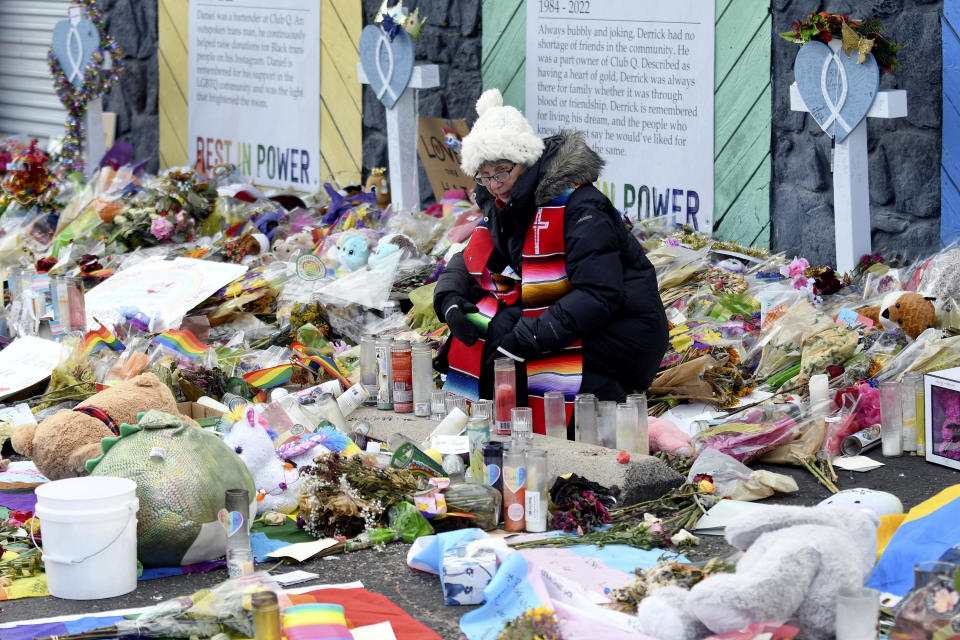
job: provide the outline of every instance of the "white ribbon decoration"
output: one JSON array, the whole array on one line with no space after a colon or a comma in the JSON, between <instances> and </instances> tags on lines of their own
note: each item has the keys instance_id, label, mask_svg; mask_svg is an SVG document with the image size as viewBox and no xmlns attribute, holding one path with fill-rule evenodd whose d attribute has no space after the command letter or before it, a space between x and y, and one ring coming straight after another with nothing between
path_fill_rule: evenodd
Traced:
<instances>
[{"instance_id":1,"label":"white ribbon decoration","mask_svg":"<svg viewBox=\"0 0 960 640\"><path fill-rule=\"evenodd\" d=\"M842 127L848 134L852 129L849 124L845 121L840 112L845 104L848 91L848 82L846 72L839 57L837 52L831 49L831 53L824 61L821 72L821 91L826 105L830 110L830 116L821 126L825 132L835 122ZM838 103L834 104L827 90L827 75L829 67L835 62L838 69L838 75L841 86L841 93L839 97Z\"/></svg>"},{"instance_id":2,"label":"white ribbon decoration","mask_svg":"<svg viewBox=\"0 0 960 640\"><path fill-rule=\"evenodd\" d=\"M70 22L70 28L67 37L67 56L70 69L67 74L67 78L69 82L73 83L75 78L83 79L83 69L81 65L83 53L83 44L78 33L77 24ZM75 46L78 51L75 57L74 50Z\"/></svg>"},{"instance_id":3,"label":"white ribbon decoration","mask_svg":"<svg viewBox=\"0 0 960 640\"><path fill-rule=\"evenodd\" d=\"M381 33L376 46L375 53L375 63L378 75L383 85L376 95L378 99L382 99L383 95L388 92L394 101L398 100L398 97L390 85L390 81L394 71L394 55L388 39L384 33ZM381 64L380 53L385 44L386 47L388 66L385 74Z\"/></svg>"}]
</instances>

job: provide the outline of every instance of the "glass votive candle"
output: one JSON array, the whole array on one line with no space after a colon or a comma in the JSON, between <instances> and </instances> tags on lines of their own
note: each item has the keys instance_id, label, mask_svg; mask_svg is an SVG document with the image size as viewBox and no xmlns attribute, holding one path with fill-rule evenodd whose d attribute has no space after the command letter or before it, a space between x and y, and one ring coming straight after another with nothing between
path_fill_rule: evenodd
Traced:
<instances>
[{"instance_id":1,"label":"glass votive candle","mask_svg":"<svg viewBox=\"0 0 960 640\"><path fill-rule=\"evenodd\" d=\"M467 397L453 394L448 394L445 399L445 412L447 416L452 412L454 408L458 408L464 415L468 415L468 406Z\"/></svg>"},{"instance_id":2,"label":"glass votive candle","mask_svg":"<svg viewBox=\"0 0 960 640\"><path fill-rule=\"evenodd\" d=\"M447 392L441 389L438 389L431 392L430 398L431 408L431 420L436 421L442 421L447 414L445 400L446 400Z\"/></svg>"},{"instance_id":3,"label":"glass votive candle","mask_svg":"<svg viewBox=\"0 0 960 640\"><path fill-rule=\"evenodd\" d=\"M887 457L894 457L901 456L903 452L902 439L902 417L900 391L900 383L893 381L885 381L878 384L881 424L881 438L882 456Z\"/></svg>"},{"instance_id":4,"label":"glass votive candle","mask_svg":"<svg viewBox=\"0 0 960 640\"><path fill-rule=\"evenodd\" d=\"M549 391L544 394L544 409L545 435L556 438L567 439L567 433L566 404L564 393L560 391Z\"/></svg>"},{"instance_id":5,"label":"glass votive candle","mask_svg":"<svg viewBox=\"0 0 960 640\"><path fill-rule=\"evenodd\" d=\"M597 428L597 402L594 394L579 394L575 397L574 414L576 433L576 440L582 442L589 444L599 444Z\"/></svg>"},{"instance_id":6,"label":"glass votive candle","mask_svg":"<svg viewBox=\"0 0 960 640\"><path fill-rule=\"evenodd\" d=\"M597 429L599 444L604 447L611 448L615 448L617 443L616 434L616 411L617 403L614 401L601 401L597 403Z\"/></svg>"},{"instance_id":7,"label":"glass votive candle","mask_svg":"<svg viewBox=\"0 0 960 640\"><path fill-rule=\"evenodd\" d=\"M838 591L836 601L836 640L875 640L877 636L877 629L879 610L879 591L865 587L844 587Z\"/></svg>"},{"instance_id":8,"label":"glass votive candle","mask_svg":"<svg viewBox=\"0 0 960 640\"><path fill-rule=\"evenodd\" d=\"M932 582L940 580L947 580L952 584L958 566L950 562L938 561L926 561L914 565L914 590L919 589Z\"/></svg>"},{"instance_id":9,"label":"glass votive candle","mask_svg":"<svg viewBox=\"0 0 960 640\"><path fill-rule=\"evenodd\" d=\"M471 404L470 411L470 416L473 418L484 418L492 428L495 415L494 414L494 404L492 400L488 399L478 399Z\"/></svg>"},{"instance_id":10,"label":"glass votive candle","mask_svg":"<svg viewBox=\"0 0 960 640\"><path fill-rule=\"evenodd\" d=\"M249 575L254 572L254 557L252 549L248 548L235 548L227 550L226 559L226 563L229 577L234 578Z\"/></svg>"},{"instance_id":11,"label":"glass votive candle","mask_svg":"<svg viewBox=\"0 0 960 640\"><path fill-rule=\"evenodd\" d=\"M637 453L637 444L638 408L636 404L618 404L616 408L616 448L629 453Z\"/></svg>"},{"instance_id":12,"label":"glass votive candle","mask_svg":"<svg viewBox=\"0 0 960 640\"><path fill-rule=\"evenodd\" d=\"M524 450L532 446L533 436L533 420L532 409L528 407L514 407L511 411L511 439L514 444L514 448L520 450Z\"/></svg>"}]
</instances>

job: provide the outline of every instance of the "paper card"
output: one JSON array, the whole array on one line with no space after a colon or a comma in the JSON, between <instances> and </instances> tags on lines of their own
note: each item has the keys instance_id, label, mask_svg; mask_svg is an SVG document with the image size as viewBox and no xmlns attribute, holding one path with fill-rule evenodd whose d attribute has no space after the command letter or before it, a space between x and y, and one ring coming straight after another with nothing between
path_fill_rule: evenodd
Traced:
<instances>
[{"instance_id":1,"label":"paper card","mask_svg":"<svg viewBox=\"0 0 960 640\"><path fill-rule=\"evenodd\" d=\"M153 256L115 274L84 295L88 328L97 326L94 317L110 326L118 324L125 313L141 313L149 319L151 332L178 328L184 315L207 298L246 272L247 266L185 258L168 260L161 256Z\"/></svg>"},{"instance_id":2,"label":"paper card","mask_svg":"<svg viewBox=\"0 0 960 640\"><path fill-rule=\"evenodd\" d=\"M467 193L476 185L472 177L464 175L460 168L461 159L458 144L470 131L465 119L426 118L421 116L419 123L418 153L438 203L446 190L461 190ZM444 130L453 132L455 137L448 137ZM453 147L448 146L448 140Z\"/></svg>"},{"instance_id":3,"label":"paper card","mask_svg":"<svg viewBox=\"0 0 960 640\"><path fill-rule=\"evenodd\" d=\"M851 325L860 324L867 327L872 327L875 323L870 319L850 309L844 308L838 313L837 320L838 323L842 322Z\"/></svg>"},{"instance_id":4,"label":"paper card","mask_svg":"<svg viewBox=\"0 0 960 640\"><path fill-rule=\"evenodd\" d=\"M8 407L0 407L0 419L9 417L12 421L14 425L27 424L37 424L36 420L27 403L21 403Z\"/></svg>"},{"instance_id":5,"label":"paper card","mask_svg":"<svg viewBox=\"0 0 960 640\"><path fill-rule=\"evenodd\" d=\"M313 580L319 577L319 574L301 570L297 570L282 574L277 574L273 576L278 583L283 586L287 586Z\"/></svg>"},{"instance_id":6,"label":"paper card","mask_svg":"<svg viewBox=\"0 0 960 640\"><path fill-rule=\"evenodd\" d=\"M877 461L865 456L858 455L856 456L844 456L838 457L833 460L833 466L847 471L866 472L885 466L884 463Z\"/></svg>"},{"instance_id":7,"label":"paper card","mask_svg":"<svg viewBox=\"0 0 960 640\"><path fill-rule=\"evenodd\" d=\"M32 336L25 336L15 340L0 352L0 399L10 396L46 379L61 361L61 345L56 342Z\"/></svg>"},{"instance_id":8,"label":"paper card","mask_svg":"<svg viewBox=\"0 0 960 640\"><path fill-rule=\"evenodd\" d=\"M691 533L702 535L723 535L726 527L729 522L742 514L770 508L773 505L766 505L754 502L734 500L722 500L708 510L707 514L700 518L695 529Z\"/></svg>"},{"instance_id":9,"label":"paper card","mask_svg":"<svg viewBox=\"0 0 960 640\"><path fill-rule=\"evenodd\" d=\"M267 554L269 557L278 558L288 557L296 560L302 562L331 547L339 543L337 540L332 538L328 538L310 542L298 543L290 545L274 550Z\"/></svg>"},{"instance_id":10,"label":"paper card","mask_svg":"<svg viewBox=\"0 0 960 640\"><path fill-rule=\"evenodd\" d=\"M396 640L396 636L389 621L385 621L380 623L351 629L350 631L354 640Z\"/></svg>"},{"instance_id":11,"label":"paper card","mask_svg":"<svg viewBox=\"0 0 960 640\"><path fill-rule=\"evenodd\" d=\"M469 452L469 436L464 436L439 435L431 437L431 446L443 455L453 454L454 455Z\"/></svg>"}]
</instances>

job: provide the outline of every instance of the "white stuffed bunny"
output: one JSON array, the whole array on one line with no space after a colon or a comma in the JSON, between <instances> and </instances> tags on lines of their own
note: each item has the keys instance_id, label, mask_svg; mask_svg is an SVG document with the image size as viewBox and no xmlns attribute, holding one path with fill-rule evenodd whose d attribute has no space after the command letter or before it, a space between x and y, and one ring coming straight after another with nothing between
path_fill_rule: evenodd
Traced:
<instances>
[{"instance_id":1,"label":"white stuffed bunny","mask_svg":"<svg viewBox=\"0 0 960 640\"><path fill-rule=\"evenodd\" d=\"M862 586L872 571L876 556L878 519L870 511L831 507L789 507L783 506L747 514L736 519L726 528L726 539L732 546L745 551L732 574L715 574L697 584L688 593L677 587L663 587L641 602L637 612L644 633L662 640L696 640L712 633L725 633L756 622L795 620L810 640L824 640L835 635L836 594L841 588Z\"/></svg>"}]
</instances>

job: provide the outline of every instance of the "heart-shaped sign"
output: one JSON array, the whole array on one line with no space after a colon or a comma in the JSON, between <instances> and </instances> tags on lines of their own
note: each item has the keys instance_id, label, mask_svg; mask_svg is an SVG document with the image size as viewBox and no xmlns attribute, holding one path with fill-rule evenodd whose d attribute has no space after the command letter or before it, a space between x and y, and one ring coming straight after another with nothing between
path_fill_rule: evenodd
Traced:
<instances>
[{"instance_id":1,"label":"heart-shaped sign","mask_svg":"<svg viewBox=\"0 0 960 640\"><path fill-rule=\"evenodd\" d=\"M363 29L359 42L360 60L368 82L379 100L389 109L393 108L410 81L414 66L414 44L407 31L399 30L393 41L379 26L369 25Z\"/></svg>"},{"instance_id":2,"label":"heart-shaped sign","mask_svg":"<svg viewBox=\"0 0 960 640\"><path fill-rule=\"evenodd\" d=\"M484 484L493 487L500 478L500 467L495 464L487 464L484 468Z\"/></svg>"},{"instance_id":3,"label":"heart-shaped sign","mask_svg":"<svg viewBox=\"0 0 960 640\"><path fill-rule=\"evenodd\" d=\"M514 468L512 467L504 467L503 471L504 487L514 494L518 492L525 487L526 479L526 467L520 467Z\"/></svg>"},{"instance_id":4,"label":"heart-shaped sign","mask_svg":"<svg viewBox=\"0 0 960 640\"><path fill-rule=\"evenodd\" d=\"M879 69L873 55L868 55L862 64L857 64L857 55L847 56L841 49L841 41L834 39L828 45L818 41L809 41L800 48L795 61L794 74L798 90L807 108L824 131L838 142L842 142L866 116L878 91L879 81Z\"/></svg>"},{"instance_id":5,"label":"heart-shaped sign","mask_svg":"<svg viewBox=\"0 0 960 640\"><path fill-rule=\"evenodd\" d=\"M228 511L224 508L219 510L218 515L218 519L225 529L227 533L227 537L229 537L236 533L243 525L243 517L240 512L232 511Z\"/></svg>"},{"instance_id":6,"label":"heart-shaped sign","mask_svg":"<svg viewBox=\"0 0 960 640\"><path fill-rule=\"evenodd\" d=\"M56 23L53 32L51 46L56 57L67 78L75 87L80 88L83 84L85 72L100 44L100 35L95 25L88 19L82 18L74 22L68 18Z\"/></svg>"}]
</instances>

